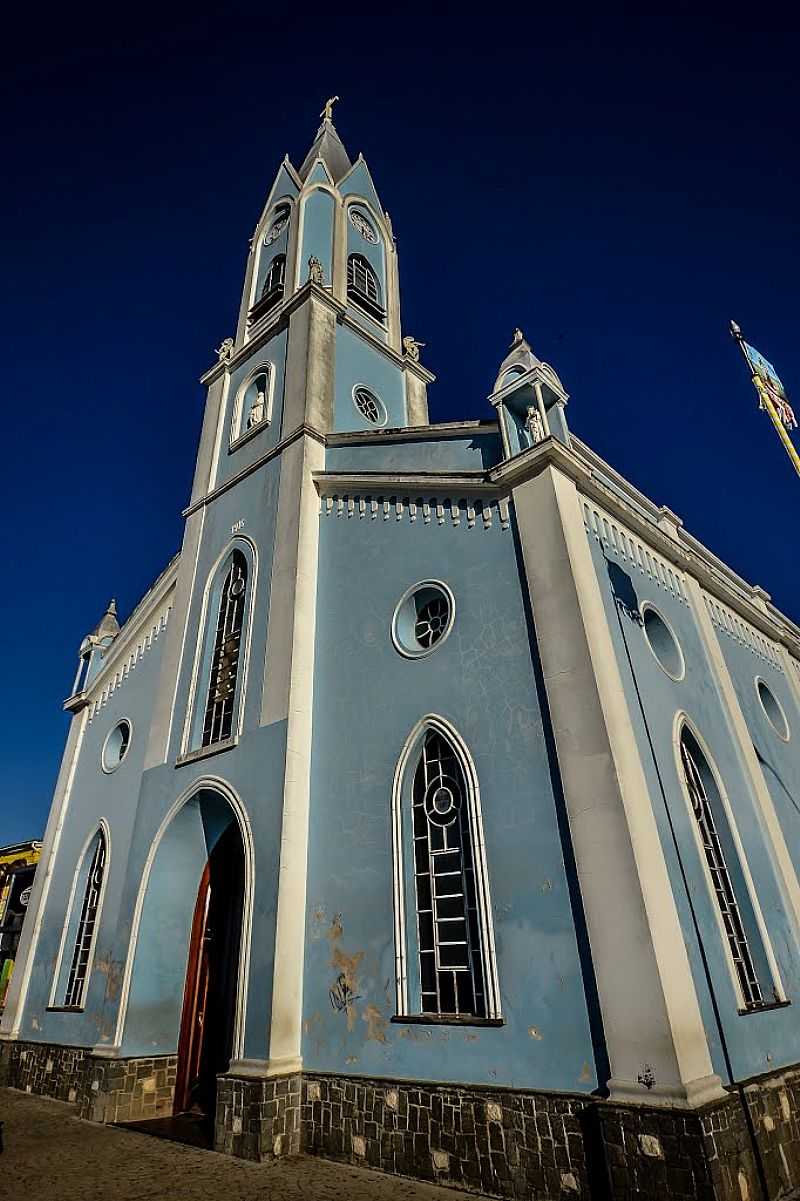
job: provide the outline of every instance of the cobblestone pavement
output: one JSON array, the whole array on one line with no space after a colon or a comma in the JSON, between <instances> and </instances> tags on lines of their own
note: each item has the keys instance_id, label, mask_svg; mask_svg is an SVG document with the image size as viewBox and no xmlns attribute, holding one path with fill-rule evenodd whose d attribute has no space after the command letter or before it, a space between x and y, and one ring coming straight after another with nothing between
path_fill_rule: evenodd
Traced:
<instances>
[{"instance_id":1,"label":"cobblestone pavement","mask_svg":"<svg viewBox=\"0 0 800 1201\"><path fill-rule=\"evenodd\" d=\"M4 1121L4 1152L0 1160L0 1198L45 1198L49 1201L244 1201L405 1201L475 1201L475 1195L310 1157L301 1157L260 1165L121 1129L80 1121L69 1105L8 1089L0 1089L0 1121Z\"/></svg>"}]
</instances>

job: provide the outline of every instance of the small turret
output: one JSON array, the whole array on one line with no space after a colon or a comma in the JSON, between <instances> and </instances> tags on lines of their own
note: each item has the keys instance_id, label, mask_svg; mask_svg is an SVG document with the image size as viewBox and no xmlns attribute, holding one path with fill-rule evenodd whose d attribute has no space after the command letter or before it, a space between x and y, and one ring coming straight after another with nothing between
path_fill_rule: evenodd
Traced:
<instances>
[{"instance_id":1,"label":"small turret","mask_svg":"<svg viewBox=\"0 0 800 1201\"><path fill-rule=\"evenodd\" d=\"M508 352L500 365L493 389L488 399L497 410L506 458L510 457L529 449L551 435L569 445L569 435L564 412L568 397L554 369L538 358L525 338L521 329L516 328Z\"/></svg>"},{"instance_id":2,"label":"small turret","mask_svg":"<svg viewBox=\"0 0 800 1201\"><path fill-rule=\"evenodd\" d=\"M112 598L100 620L91 632L84 637L79 650L79 664L70 698L78 696L84 691L91 678L96 675L105 653L109 649L120 630L116 606L116 599Z\"/></svg>"}]
</instances>

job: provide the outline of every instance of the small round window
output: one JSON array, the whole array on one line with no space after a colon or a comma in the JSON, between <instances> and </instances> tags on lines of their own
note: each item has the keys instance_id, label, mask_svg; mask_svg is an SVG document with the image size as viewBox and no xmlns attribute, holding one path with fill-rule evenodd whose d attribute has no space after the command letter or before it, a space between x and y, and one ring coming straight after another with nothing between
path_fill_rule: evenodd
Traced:
<instances>
[{"instance_id":1,"label":"small round window","mask_svg":"<svg viewBox=\"0 0 800 1201\"><path fill-rule=\"evenodd\" d=\"M757 677L756 682L757 694L766 718L777 735L784 741L789 741L790 732L787 718L780 703L763 679Z\"/></svg>"},{"instance_id":2,"label":"small round window","mask_svg":"<svg viewBox=\"0 0 800 1201\"><path fill-rule=\"evenodd\" d=\"M378 243L378 236L371 223L361 211L355 208L351 207L349 211L349 218L351 223L363 239L373 245Z\"/></svg>"},{"instance_id":3,"label":"small round window","mask_svg":"<svg viewBox=\"0 0 800 1201\"><path fill-rule=\"evenodd\" d=\"M651 651L659 664L666 674L676 681L683 679L685 672L684 658L677 640L670 627L657 611L649 605L642 607L642 622L644 634Z\"/></svg>"},{"instance_id":4,"label":"small round window","mask_svg":"<svg viewBox=\"0 0 800 1201\"><path fill-rule=\"evenodd\" d=\"M278 209L272 224L264 238L264 245L267 246L273 243L280 235L288 223L290 214L289 208L285 206Z\"/></svg>"},{"instance_id":5,"label":"small round window","mask_svg":"<svg viewBox=\"0 0 800 1201\"><path fill-rule=\"evenodd\" d=\"M132 730L131 723L123 718L109 733L104 744L102 754L102 765L104 770L109 773L114 771L121 763L127 753L130 745Z\"/></svg>"},{"instance_id":6,"label":"small round window","mask_svg":"<svg viewBox=\"0 0 800 1201\"><path fill-rule=\"evenodd\" d=\"M397 650L406 657L415 658L429 654L447 637L452 627L455 613L455 602L450 589L443 584L432 581L424 581L415 585L405 593L396 607L392 624L392 639Z\"/></svg>"},{"instance_id":7,"label":"small round window","mask_svg":"<svg viewBox=\"0 0 800 1201\"><path fill-rule=\"evenodd\" d=\"M364 386L356 386L353 391L353 398L356 409L370 424L377 426L384 426L387 420L387 411L382 401L374 393Z\"/></svg>"}]
</instances>

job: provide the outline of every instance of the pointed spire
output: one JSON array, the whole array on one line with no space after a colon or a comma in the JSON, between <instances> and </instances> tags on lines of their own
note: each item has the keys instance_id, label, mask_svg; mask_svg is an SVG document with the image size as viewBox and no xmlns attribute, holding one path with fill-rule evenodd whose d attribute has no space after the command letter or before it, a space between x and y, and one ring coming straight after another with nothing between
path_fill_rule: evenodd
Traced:
<instances>
[{"instance_id":1,"label":"pointed spire","mask_svg":"<svg viewBox=\"0 0 800 1201\"><path fill-rule=\"evenodd\" d=\"M119 633L120 627L117 617L116 602L115 598L112 598L103 617L93 631L93 637L99 640L109 637L113 638Z\"/></svg>"},{"instance_id":2,"label":"pointed spire","mask_svg":"<svg viewBox=\"0 0 800 1201\"><path fill-rule=\"evenodd\" d=\"M507 354L500 366L498 373L498 381L513 366L525 371L529 370L533 367L540 366L541 362L532 350L521 329L516 328L513 333L512 341Z\"/></svg>"},{"instance_id":3,"label":"pointed spire","mask_svg":"<svg viewBox=\"0 0 800 1201\"><path fill-rule=\"evenodd\" d=\"M300 179L304 182L317 158L322 158L335 184L349 171L352 165L346 150L333 124L332 117L332 106L340 98L336 96L327 100L321 113L322 122L316 134L315 139L298 172Z\"/></svg>"}]
</instances>

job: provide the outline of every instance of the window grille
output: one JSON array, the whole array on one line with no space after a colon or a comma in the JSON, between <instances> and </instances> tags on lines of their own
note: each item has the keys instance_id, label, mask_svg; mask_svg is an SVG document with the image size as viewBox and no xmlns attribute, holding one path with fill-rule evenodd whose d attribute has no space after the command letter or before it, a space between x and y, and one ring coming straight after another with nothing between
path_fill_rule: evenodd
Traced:
<instances>
[{"instance_id":1,"label":"window grille","mask_svg":"<svg viewBox=\"0 0 800 1201\"><path fill-rule=\"evenodd\" d=\"M100 830L87 877L83 900L64 1003L68 1007L79 1007L82 1003L86 982L86 975L96 932L99 901L101 893L106 860L106 847L105 834Z\"/></svg>"},{"instance_id":2,"label":"window grille","mask_svg":"<svg viewBox=\"0 0 800 1201\"><path fill-rule=\"evenodd\" d=\"M239 665L247 579L247 565L244 555L239 551L233 551L230 568L225 579L220 600L201 746L207 746L231 736L232 730L237 677Z\"/></svg>"},{"instance_id":3,"label":"window grille","mask_svg":"<svg viewBox=\"0 0 800 1201\"><path fill-rule=\"evenodd\" d=\"M348 257L347 272L347 293L349 298L372 314L381 318L385 315L382 306L381 290L379 280L372 266L364 256L358 254L354 254Z\"/></svg>"},{"instance_id":4,"label":"window grille","mask_svg":"<svg viewBox=\"0 0 800 1201\"><path fill-rule=\"evenodd\" d=\"M355 387L353 395L356 408L367 421L375 425L383 425L387 419L387 414L382 402L368 389L364 387Z\"/></svg>"},{"instance_id":5,"label":"window grille","mask_svg":"<svg viewBox=\"0 0 800 1201\"><path fill-rule=\"evenodd\" d=\"M452 748L439 733L427 733L414 777L412 808L421 1000L422 1013L486 1017L486 1005L472 843L466 787L461 766Z\"/></svg>"},{"instance_id":6,"label":"window grille","mask_svg":"<svg viewBox=\"0 0 800 1201\"><path fill-rule=\"evenodd\" d=\"M423 604L418 611L414 629L414 633L418 642L423 648L428 649L435 645L440 639L448 627L450 616L450 606L444 594L437 594Z\"/></svg>"},{"instance_id":7,"label":"window grille","mask_svg":"<svg viewBox=\"0 0 800 1201\"><path fill-rule=\"evenodd\" d=\"M704 763L706 772L710 771L697 747L691 751L685 733L681 737L680 748L685 781L699 832L716 899L729 947L743 995L746 1009L761 1008L765 1003L730 875L727 867L712 808L700 768L700 762Z\"/></svg>"}]
</instances>

